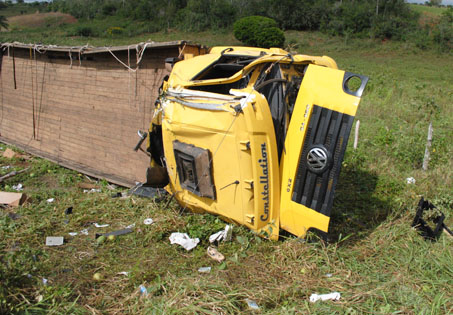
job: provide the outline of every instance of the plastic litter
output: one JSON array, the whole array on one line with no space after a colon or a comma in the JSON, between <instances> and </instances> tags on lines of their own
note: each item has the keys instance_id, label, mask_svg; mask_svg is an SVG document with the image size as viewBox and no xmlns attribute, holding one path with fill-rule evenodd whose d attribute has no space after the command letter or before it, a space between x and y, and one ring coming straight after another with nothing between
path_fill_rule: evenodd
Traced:
<instances>
[{"instance_id":1,"label":"plastic litter","mask_svg":"<svg viewBox=\"0 0 453 315\"><path fill-rule=\"evenodd\" d=\"M210 273L211 271L211 267L200 267L198 270L199 273Z\"/></svg>"},{"instance_id":2,"label":"plastic litter","mask_svg":"<svg viewBox=\"0 0 453 315\"><path fill-rule=\"evenodd\" d=\"M149 225L153 223L153 219L152 218L149 218L145 219L143 223L146 225Z\"/></svg>"},{"instance_id":3,"label":"plastic litter","mask_svg":"<svg viewBox=\"0 0 453 315\"><path fill-rule=\"evenodd\" d=\"M93 189L84 189L83 192L86 193L97 193L101 192L101 189L91 188Z\"/></svg>"},{"instance_id":4,"label":"plastic litter","mask_svg":"<svg viewBox=\"0 0 453 315\"><path fill-rule=\"evenodd\" d=\"M46 200L48 203L51 203L55 201L55 199L54 198L50 198Z\"/></svg>"},{"instance_id":5,"label":"plastic litter","mask_svg":"<svg viewBox=\"0 0 453 315\"><path fill-rule=\"evenodd\" d=\"M48 279L44 278L42 278L42 282L44 286L45 284L45 287L48 283Z\"/></svg>"},{"instance_id":6,"label":"plastic litter","mask_svg":"<svg viewBox=\"0 0 453 315\"><path fill-rule=\"evenodd\" d=\"M139 291L142 296L147 296L148 294L147 288L143 285L140 285L139 287Z\"/></svg>"},{"instance_id":7,"label":"plastic litter","mask_svg":"<svg viewBox=\"0 0 453 315\"><path fill-rule=\"evenodd\" d=\"M2 166L1 169L3 170L7 170L13 167L9 165L6 166Z\"/></svg>"},{"instance_id":8,"label":"plastic litter","mask_svg":"<svg viewBox=\"0 0 453 315\"><path fill-rule=\"evenodd\" d=\"M100 236L104 236L107 237L111 235L118 236L126 234L133 232L133 230L129 228L125 228L127 229L123 229L110 232L101 234L96 233L95 237L96 239L100 237Z\"/></svg>"},{"instance_id":9,"label":"plastic litter","mask_svg":"<svg viewBox=\"0 0 453 315\"><path fill-rule=\"evenodd\" d=\"M341 294L338 292L331 292L333 293L325 294L319 294L321 295L316 294L312 294L310 297L310 302L312 302L313 303L318 301L319 300L324 301L328 300L332 300L335 301L340 300Z\"/></svg>"},{"instance_id":10,"label":"plastic litter","mask_svg":"<svg viewBox=\"0 0 453 315\"><path fill-rule=\"evenodd\" d=\"M196 247L199 242L200 242L199 238L197 238L191 239L187 233L183 233L175 232L170 235L169 239L171 244L176 244L180 245L186 249L188 251Z\"/></svg>"},{"instance_id":11,"label":"plastic litter","mask_svg":"<svg viewBox=\"0 0 453 315\"><path fill-rule=\"evenodd\" d=\"M72 205L71 207L68 207L65 211L65 215L69 215L72 214L73 209Z\"/></svg>"},{"instance_id":12,"label":"plastic litter","mask_svg":"<svg viewBox=\"0 0 453 315\"><path fill-rule=\"evenodd\" d=\"M224 230L223 230L211 235L209 238L210 243L214 243L216 241L220 242L221 241L231 241L232 235L232 231L233 227L230 225L226 225Z\"/></svg>"},{"instance_id":13,"label":"plastic litter","mask_svg":"<svg viewBox=\"0 0 453 315\"><path fill-rule=\"evenodd\" d=\"M406 178L406 183L409 184L415 184L416 182L415 178L411 177L407 177L409 178Z\"/></svg>"},{"instance_id":14,"label":"plastic litter","mask_svg":"<svg viewBox=\"0 0 453 315\"><path fill-rule=\"evenodd\" d=\"M259 310L260 308L256 302L250 299L245 299L246 303L247 303L249 308L255 310Z\"/></svg>"},{"instance_id":15,"label":"plastic litter","mask_svg":"<svg viewBox=\"0 0 453 315\"><path fill-rule=\"evenodd\" d=\"M328 273L324 275L328 278L331 278L333 276L332 273Z\"/></svg>"},{"instance_id":16,"label":"plastic litter","mask_svg":"<svg viewBox=\"0 0 453 315\"><path fill-rule=\"evenodd\" d=\"M48 237L46 237L46 245L49 246L58 246L63 245L64 241L64 237L59 237L61 236L56 237L50 236Z\"/></svg>"},{"instance_id":17,"label":"plastic litter","mask_svg":"<svg viewBox=\"0 0 453 315\"><path fill-rule=\"evenodd\" d=\"M108 224L102 224L94 223L93 225L97 228L102 228L107 227L110 225Z\"/></svg>"},{"instance_id":18,"label":"plastic litter","mask_svg":"<svg viewBox=\"0 0 453 315\"><path fill-rule=\"evenodd\" d=\"M126 225L126 229L131 229L135 227L135 223L131 224L127 226Z\"/></svg>"},{"instance_id":19,"label":"plastic litter","mask_svg":"<svg viewBox=\"0 0 453 315\"><path fill-rule=\"evenodd\" d=\"M75 236L79 234L76 232L69 232L68 234L71 236Z\"/></svg>"},{"instance_id":20,"label":"plastic litter","mask_svg":"<svg viewBox=\"0 0 453 315\"><path fill-rule=\"evenodd\" d=\"M88 235L88 229L83 229L83 230L79 232L83 235Z\"/></svg>"},{"instance_id":21,"label":"plastic litter","mask_svg":"<svg viewBox=\"0 0 453 315\"><path fill-rule=\"evenodd\" d=\"M224 255L219 252L215 247L211 247L211 246L207 248L207 252L208 256L217 261L217 262L221 262L225 259Z\"/></svg>"},{"instance_id":22,"label":"plastic litter","mask_svg":"<svg viewBox=\"0 0 453 315\"><path fill-rule=\"evenodd\" d=\"M123 272L118 272L118 275L123 275L128 276L129 274L129 272L121 271Z\"/></svg>"},{"instance_id":23,"label":"plastic litter","mask_svg":"<svg viewBox=\"0 0 453 315\"><path fill-rule=\"evenodd\" d=\"M17 191L21 191L23 190L23 186L20 182L19 184L15 185L12 186L12 189Z\"/></svg>"}]
</instances>

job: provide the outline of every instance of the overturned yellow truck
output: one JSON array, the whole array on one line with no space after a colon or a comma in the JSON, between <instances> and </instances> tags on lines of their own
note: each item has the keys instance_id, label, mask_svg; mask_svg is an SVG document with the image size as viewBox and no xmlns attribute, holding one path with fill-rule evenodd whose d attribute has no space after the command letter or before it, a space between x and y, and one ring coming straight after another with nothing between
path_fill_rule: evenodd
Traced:
<instances>
[{"instance_id":1,"label":"overturned yellow truck","mask_svg":"<svg viewBox=\"0 0 453 315\"><path fill-rule=\"evenodd\" d=\"M266 49L245 47L215 47L207 54L184 60L170 60L173 67L169 76L163 83L160 97L156 102L155 114L149 130L148 150L152 158L147 174L147 184L156 187L165 187L182 206L196 212L208 212L246 226L260 235L272 239L278 239L280 228L302 238L311 228L327 232L335 190L354 117L368 79L364 76L339 70L334 60L326 56L318 57L289 53L277 48ZM353 77L356 85L351 84Z\"/></svg>"}]
</instances>

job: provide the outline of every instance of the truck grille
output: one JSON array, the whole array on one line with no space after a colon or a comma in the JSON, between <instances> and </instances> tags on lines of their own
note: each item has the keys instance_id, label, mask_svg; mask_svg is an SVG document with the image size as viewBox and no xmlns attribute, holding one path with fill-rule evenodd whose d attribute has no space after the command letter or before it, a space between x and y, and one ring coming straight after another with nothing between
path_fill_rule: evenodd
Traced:
<instances>
[{"instance_id":1,"label":"truck grille","mask_svg":"<svg viewBox=\"0 0 453 315\"><path fill-rule=\"evenodd\" d=\"M301 153L295 178L294 189L292 195L292 200L327 216L330 216L331 209L333 201L335 187L338 179L349 135L351 130L354 117L349 115L318 106L314 105L305 138L303 148ZM319 167L319 163L322 167L325 163L325 168ZM317 161L318 164L312 167Z\"/></svg>"}]
</instances>

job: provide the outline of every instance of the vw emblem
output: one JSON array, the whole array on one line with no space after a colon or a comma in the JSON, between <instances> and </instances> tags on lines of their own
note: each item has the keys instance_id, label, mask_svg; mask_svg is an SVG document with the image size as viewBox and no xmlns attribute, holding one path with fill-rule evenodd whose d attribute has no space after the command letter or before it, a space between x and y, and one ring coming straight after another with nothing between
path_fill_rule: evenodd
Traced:
<instances>
[{"instance_id":1,"label":"vw emblem","mask_svg":"<svg viewBox=\"0 0 453 315\"><path fill-rule=\"evenodd\" d=\"M307 155L307 159L306 163L309 170L315 173L321 173L325 171L330 165L330 155L326 148L324 146L320 145L315 145L310 149Z\"/></svg>"}]
</instances>

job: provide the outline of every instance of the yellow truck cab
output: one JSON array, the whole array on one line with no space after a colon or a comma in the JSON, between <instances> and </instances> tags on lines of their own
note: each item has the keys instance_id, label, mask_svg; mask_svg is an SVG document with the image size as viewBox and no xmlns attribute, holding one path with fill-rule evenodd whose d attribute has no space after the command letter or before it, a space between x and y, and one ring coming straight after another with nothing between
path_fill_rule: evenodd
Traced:
<instances>
[{"instance_id":1,"label":"yellow truck cab","mask_svg":"<svg viewBox=\"0 0 453 315\"><path fill-rule=\"evenodd\" d=\"M277 48L266 49L245 47L214 47L207 54L175 62L168 78L164 81L149 131L148 150L153 158L147 173L148 185L166 188L182 206L196 212L208 212L246 226L265 238L278 239L280 228L302 238L311 228L327 232L335 189L353 120L368 78L337 69L335 61L326 56L318 57L292 54ZM359 82L355 87L350 86L352 77Z\"/></svg>"}]
</instances>

